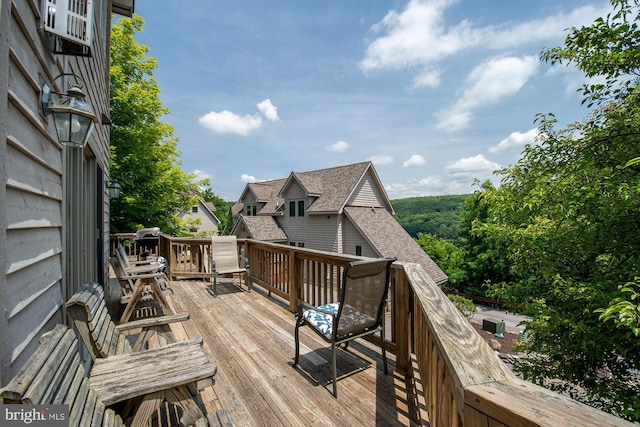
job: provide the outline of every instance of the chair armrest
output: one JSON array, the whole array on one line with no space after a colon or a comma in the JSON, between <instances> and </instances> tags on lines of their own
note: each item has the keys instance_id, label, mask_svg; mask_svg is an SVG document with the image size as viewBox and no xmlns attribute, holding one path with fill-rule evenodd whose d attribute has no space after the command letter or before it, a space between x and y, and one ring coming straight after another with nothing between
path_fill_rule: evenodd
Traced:
<instances>
[{"instance_id":1,"label":"chair armrest","mask_svg":"<svg viewBox=\"0 0 640 427\"><path fill-rule=\"evenodd\" d=\"M145 265L133 266L124 270L130 274L141 273L154 272L154 273L159 271L159 270L163 267L158 264L154 265L153 264L149 264Z\"/></svg>"},{"instance_id":2,"label":"chair armrest","mask_svg":"<svg viewBox=\"0 0 640 427\"><path fill-rule=\"evenodd\" d=\"M129 322L118 325L116 325L116 329L123 331L139 328L144 328L168 324L188 320L190 317L189 313L179 313L179 314L139 320Z\"/></svg>"},{"instance_id":3,"label":"chair armrest","mask_svg":"<svg viewBox=\"0 0 640 427\"><path fill-rule=\"evenodd\" d=\"M156 278L165 277L164 273L158 272L157 273L137 274L130 274L121 276L118 278L125 279L145 279Z\"/></svg>"}]
</instances>

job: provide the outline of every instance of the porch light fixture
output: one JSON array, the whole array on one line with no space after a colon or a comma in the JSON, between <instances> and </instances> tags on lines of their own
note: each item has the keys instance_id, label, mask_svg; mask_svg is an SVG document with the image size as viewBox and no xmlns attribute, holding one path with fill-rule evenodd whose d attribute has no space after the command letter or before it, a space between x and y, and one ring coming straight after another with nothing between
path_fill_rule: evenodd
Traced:
<instances>
[{"instance_id":1,"label":"porch light fixture","mask_svg":"<svg viewBox=\"0 0 640 427\"><path fill-rule=\"evenodd\" d=\"M121 186L117 180L113 180L115 181L110 181L107 183L107 187L108 193L110 199L118 199L122 191L122 187Z\"/></svg>"},{"instance_id":2,"label":"porch light fixture","mask_svg":"<svg viewBox=\"0 0 640 427\"><path fill-rule=\"evenodd\" d=\"M67 90L66 94L59 93L52 90L48 85L44 84L42 90L41 101L44 114L52 113L54 117L54 122L59 142L63 145L82 148L86 145L94 126L98 121L97 117L93 112L88 104L84 100L85 95L79 84L74 84ZM65 73L56 77L52 83L62 76L74 76L78 81L79 77L73 74ZM54 95L58 98L54 101Z\"/></svg>"}]
</instances>

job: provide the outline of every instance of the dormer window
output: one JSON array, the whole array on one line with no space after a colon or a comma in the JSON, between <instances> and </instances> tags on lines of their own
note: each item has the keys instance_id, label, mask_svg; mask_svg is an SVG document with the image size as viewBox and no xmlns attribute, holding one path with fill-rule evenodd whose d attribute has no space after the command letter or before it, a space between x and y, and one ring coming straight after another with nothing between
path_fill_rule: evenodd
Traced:
<instances>
[{"instance_id":1,"label":"dormer window","mask_svg":"<svg viewBox=\"0 0 640 427\"><path fill-rule=\"evenodd\" d=\"M290 201L289 204L289 216L291 217L295 217L296 215L296 209L297 211L297 216L302 217L304 216L305 208L305 204L304 200L299 200L297 201Z\"/></svg>"},{"instance_id":2,"label":"dormer window","mask_svg":"<svg viewBox=\"0 0 640 427\"><path fill-rule=\"evenodd\" d=\"M45 31L50 34L54 53L59 54L81 56L91 56L91 50L90 52L93 26L93 0L45 0L43 3L42 20L42 26Z\"/></svg>"}]
</instances>

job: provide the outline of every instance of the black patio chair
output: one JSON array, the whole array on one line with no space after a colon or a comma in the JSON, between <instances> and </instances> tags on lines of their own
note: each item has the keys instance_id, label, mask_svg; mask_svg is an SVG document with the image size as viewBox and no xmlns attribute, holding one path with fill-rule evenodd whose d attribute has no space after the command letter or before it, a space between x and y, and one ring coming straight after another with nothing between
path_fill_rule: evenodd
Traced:
<instances>
[{"instance_id":1,"label":"black patio chair","mask_svg":"<svg viewBox=\"0 0 640 427\"><path fill-rule=\"evenodd\" d=\"M317 307L307 303L300 304L296 314L294 367L299 363L299 330L301 326L307 325L327 342L331 343L331 363L333 379L333 395L337 398L336 348L343 343L347 346L349 341L368 335L380 332L384 373L388 374L386 354L384 343L385 339L384 314L390 282L390 266L397 258L389 259L385 258L372 261L353 261L344 268L342 284L339 301Z\"/></svg>"}]
</instances>

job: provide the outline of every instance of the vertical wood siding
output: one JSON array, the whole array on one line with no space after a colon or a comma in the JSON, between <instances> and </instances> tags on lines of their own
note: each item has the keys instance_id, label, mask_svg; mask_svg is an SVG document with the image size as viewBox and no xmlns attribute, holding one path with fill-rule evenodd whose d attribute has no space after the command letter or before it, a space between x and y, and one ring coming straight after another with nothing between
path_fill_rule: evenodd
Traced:
<instances>
[{"instance_id":1,"label":"vertical wood siding","mask_svg":"<svg viewBox=\"0 0 640 427\"><path fill-rule=\"evenodd\" d=\"M0 97L1 176L3 183L0 200L1 219L0 250L0 310L3 314L0 324L0 387L15 373L35 347L40 336L58 323L66 322L63 308L65 300L86 281L95 280L105 283L109 250L108 199L103 183L108 179L109 128L98 123L86 150L64 148L58 143L52 117L43 115L39 103L39 92L44 83L50 85L54 78L64 72L72 72L84 78L86 98L99 118L109 112L108 32L110 19L106 0L95 0L95 16L104 22L94 21L93 57L85 58L51 54L46 38L38 32L40 17L39 0L0 1ZM62 91L66 88L59 79L54 90ZM104 170L103 180L98 176Z\"/></svg>"}]
</instances>

